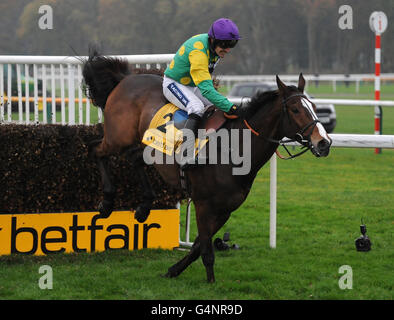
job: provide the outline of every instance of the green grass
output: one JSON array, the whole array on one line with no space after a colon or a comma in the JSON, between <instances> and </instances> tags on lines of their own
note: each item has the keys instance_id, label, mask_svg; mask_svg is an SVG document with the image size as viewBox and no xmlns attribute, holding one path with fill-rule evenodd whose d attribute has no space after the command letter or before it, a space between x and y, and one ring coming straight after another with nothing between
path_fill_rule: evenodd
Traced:
<instances>
[{"instance_id":1,"label":"green grass","mask_svg":"<svg viewBox=\"0 0 394 320\"><path fill-rule=\"evenodd\" d=\"M328 158L317 159L309 153L295 160L285 161L278 160L278 188L277 249L269 248L269 164L260 170L247 200L231 217L217 235L221 237L225 231L230 231L231 243L237 243L242 249L216 253L215 269L216 283L206 284L205 269L200 259L195 262L178 278L170 279L160 277L169 267L185 255L182 251L151 250L127 251L122 250L90 254L57 254L43 257L23 256L0 256L0 299L244 299L294 299L298 300L323 299L393 299L394 273L393 265L394 257L394 150L383 150L383 154L375 155L372 149L355 149L333 148ZM373 110L366 107L337 106L338 122L336 133L373 133ZM360 234L359 228L361 217L367 226L367 232L372 242L372 251L365 253L356 251L354 241ZM38 285L40 265L50 265L53 269L53 290L41 290ZM353 270L353 290L341 290L337 283L342 275L337 270L343 265L350 265ZM384 108L384 134L394 134L394 109ZM181 221L181 236L184 240L184 205ZM197 234L193 213L192 218L192 239Z\"/></svg>"},{"instance_id":2,"label":"green grass","mask_svg":"<svg viewBox=\"0 0 394 320\"><path fill-rule=\"evenodd\" d=\"M375 155L372 150L334 149L327 159L317 159L308 154L296 161L278 161L278 210L277 249L269 249L269 171L268 166L261 170L246 202L236 211L218 234L221 238L226 230L231 234L231 243L237 243L242 249L235 251L217 252L215 269L217 281L214 285L205 284L205 270L200 259L190 266L178 279L161 278L168 268L186 253L180 251L142 250L137 252L117 251L89 254L60 254L43 257L9 256L0 258L0 299L266 299L393 299L394 272L392 263L394 258L393 240L394 174L393 152L385 150L382 155ZM354 241L360 234L359 228L361 217L366 224L372 243L372 250L367 253L355 251ZM54 285L52 290L42 290L38 288L39 267L46 264L53 268ZM353 290L341 290L338 286L339 275L338 270L341 265L350 265L353 269ZM193 220L191 233L195 236L195 224Z\"/></svg>"},{"instance_id":3,"label":"green grass","mask_svg":"<svg viewBox=\"0 0 394 320\"><path fill-rule=\"evenodd\" d=\"M347 86L342 82L337 82L336 88L335 92L331 82L320 82L318 86L313 82L310 82L306 90L312 95L321 97L325 96L333 98L335 97L344 98L375 99L374 82L361 82L359 86L359 90L357 94L356 83L351 83ZM392 100L394 97L394 82L390 81L381 81L381 100Z\"/></svg>"},{"instance_id":4,"label":"green grass","mask_svg":"<svg viewBox=\"0 0 394 320\"><path fill-rule=\"evenodd\" d=\"M333 133L365 134L374 134L374 107L358 106L343 106L339 105L336 106L337 120L337 125ZM382 110L383 117L382 126L383 134L388 135L394 135L394 107L383 107Z\"/></svg>"}]
</instances>

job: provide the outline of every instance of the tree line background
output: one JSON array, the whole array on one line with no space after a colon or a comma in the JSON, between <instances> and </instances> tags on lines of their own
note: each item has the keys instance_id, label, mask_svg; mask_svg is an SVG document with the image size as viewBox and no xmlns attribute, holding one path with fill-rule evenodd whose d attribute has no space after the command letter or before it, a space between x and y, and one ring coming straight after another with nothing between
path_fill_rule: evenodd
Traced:
<instances>
[{"instance_id":1,"label":"tree line background","mask_svg":"<svg viewBox=\"0 0 394 320\"><path fill-rule=\"evenodd\" d=\"M0 55L22 54L27 55L87 55L89 44L98 44L104 54L134 54L175 53L183 41L195 34L207 32L212 22L221 17L228 17L235 21L239 27L242 39L236 48L226 57L217 70L223 74L321 73L374 73L374 35L370 29L368 22L370 14L374 11L384 11L389 19L387 31L382 35L382 72L394 72L394 39L393 34L394 0L217 0L32 0L0 0L0 10L2 17L0 21ZM339 7L345 3L353 8L353 30L341 30L338 25L338 21L341 16L338 11ZM37 10L42 5L50 5L53 10L53 30L40 30L38 23L39 19L42 15Z\"/></svg>"}]
</instances>

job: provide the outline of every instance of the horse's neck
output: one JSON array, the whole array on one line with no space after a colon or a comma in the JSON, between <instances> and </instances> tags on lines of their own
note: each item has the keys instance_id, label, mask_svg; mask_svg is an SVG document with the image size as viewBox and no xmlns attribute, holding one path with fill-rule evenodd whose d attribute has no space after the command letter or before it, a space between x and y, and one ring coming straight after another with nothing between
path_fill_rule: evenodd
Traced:
<instances>
[{"instance_id":1,"label":"horse's neck","mask_svg":"<svg viewBox=\"0 0 394 320\"><path fill-rule=\"evenodd\" d=\"M255 127L259 134L267 138L276 139L280 139L281 132L279 124L281 115L281 108L277 98L273 103L272 102L273 107L260 110L252 117L249 123Z\"/></svg>"},{"instance_id":2,"label":"horse's neck","mask_svg":"<svg viewBox=\"0 0 394 320\"><path fill-rule=\"evenodd\" d=\"M262 137L278 140L283 139L280 126L280 120L281 110L276 99L273 103L275 106L266 110L258 111L248 122L249 126L260 135L258 136L251 131L251 169L249 174L244 179L245 183L252 183L257 173L272 156L278 147L278 144L268 141Z\"/></svg>"}]
</instances>

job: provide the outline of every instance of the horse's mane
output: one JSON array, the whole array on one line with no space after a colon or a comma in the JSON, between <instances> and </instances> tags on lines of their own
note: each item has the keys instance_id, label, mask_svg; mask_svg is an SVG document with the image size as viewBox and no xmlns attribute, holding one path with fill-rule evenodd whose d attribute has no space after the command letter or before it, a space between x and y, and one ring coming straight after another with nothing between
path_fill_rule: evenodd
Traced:
<instances>
[{"instance_id":1,"label":"horse's mane","mask_svg":"<svg viewBox=\"0 0 394 320\"><path fill-rule=\"evenodd\" d=\"M272 91L258 92L252 97L250 101L245 107L247 111L245 118L247 118L247 119L251 117L259 110L268 108L268 106L271 106L270 102L271 102L279 96L279 94L278 90L270 90Z\"/></svg>"},{"instance_id":2,"label":"horse's mane","mask_svg":"<svg viewBox=\"0 0 394 320\"><path fill-rule=\"evenodd\" d=\"M99 107L104 110L107 98L110 93L123 78L130 74L129 66L127 61L121 59L101 56L95 47L89 47L89 55L87 60L81 59L83 63L83 67L82 71L83 79L82 87L85 92L87 97L91 99L94 105Z\"/></svg>"},{"instance_id":3,"label":"horse's mane","mask_svg":"<svg viewBox=\"0 0 394 320\"><path fill-rule=\"evenodd\" d=\"M279 97L279 91L277 90L270 90L272 91L268 91L262 92L260 91L255 94L251 99L249 103L244 107L247 108L247 113L245 117L247 119L254 115L257 111L262 109L266 109L272 105L271 102ZM289 90L293 92L298 92L298 89L294 86L288 86Z\"/></svg>"},{"instance_id":4,"label":"horse's mane","mask_svg":"<svg viewBox=\"0 0 394 320\"><path fill-rule=\"evenodd\" d=\"M129 67L131 74L151 74L158 75L162 77L164 76L164 73L165 69L161 68L162 69L153 68L149 69L143 68L135 68L131 66Z\"/></svg>"}]
</instances>

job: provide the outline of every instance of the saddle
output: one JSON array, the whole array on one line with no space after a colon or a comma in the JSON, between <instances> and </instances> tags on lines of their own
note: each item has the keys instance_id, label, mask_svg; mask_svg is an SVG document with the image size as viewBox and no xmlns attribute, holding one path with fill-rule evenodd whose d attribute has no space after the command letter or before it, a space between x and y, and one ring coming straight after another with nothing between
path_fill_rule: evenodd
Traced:
<instances>
[{"instance_id":1,"label":"saddle","mask_svg":"<svg viewBox=\"0 0 394 320\"><path fill-rule=\"evenodd\" d=\"M170 103L168 103L160 108L153 117L148 128L145 132L141 143L143 143L171 156L176 152L180 152L180 147L183 140L183 135L182 130L188 117L187 113ZM222 111L213 106L206 110L199 124L199 129L205 129L207 135L217 131L224 125L227 120ZM202 139L196 138L195 145L195 155L203 148L208 141L208 135Z\"/></svg>"}]
</instances>

